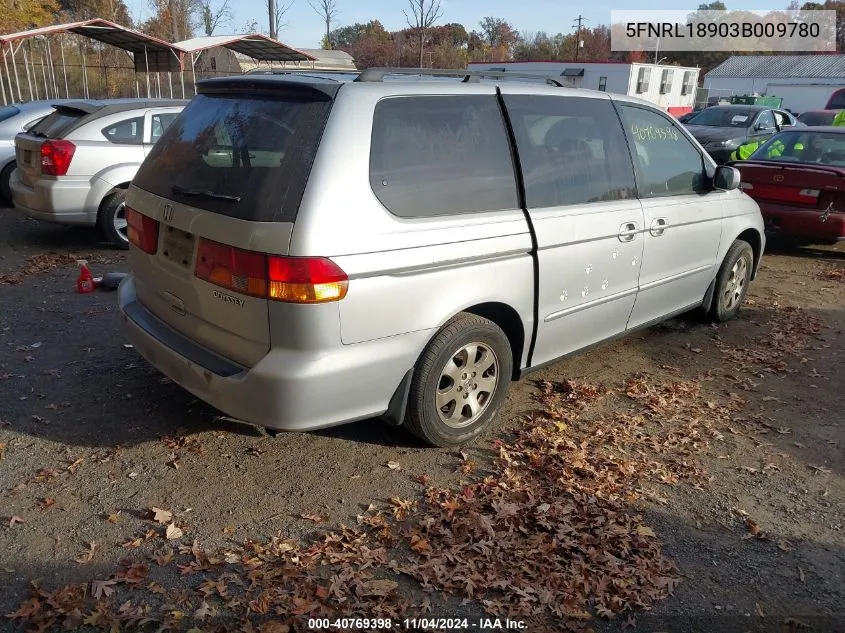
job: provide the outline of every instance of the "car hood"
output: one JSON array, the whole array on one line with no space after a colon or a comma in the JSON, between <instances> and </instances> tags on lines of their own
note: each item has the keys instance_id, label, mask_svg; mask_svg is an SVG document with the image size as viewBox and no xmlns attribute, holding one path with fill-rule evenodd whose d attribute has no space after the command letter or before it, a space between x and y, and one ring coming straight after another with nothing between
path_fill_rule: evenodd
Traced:
<instances>
[{"instance_id":1,"label":"car hood","mask_svg":"<svg viewBox=\"0 0 845 633\"><path fill-rule=\"evenodd\" d=\"M699 126L701 125L687 125L687 129L701 144L717 141L724 141L739 138L743 139L747 138L747 129L743 128L729 127Z\"/></svg>"}]
</instances>

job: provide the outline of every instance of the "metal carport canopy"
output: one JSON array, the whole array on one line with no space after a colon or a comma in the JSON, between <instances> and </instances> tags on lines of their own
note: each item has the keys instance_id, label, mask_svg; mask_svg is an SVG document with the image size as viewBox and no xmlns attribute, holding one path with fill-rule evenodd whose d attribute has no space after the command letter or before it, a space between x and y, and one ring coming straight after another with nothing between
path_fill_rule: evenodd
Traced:
<instances>
[{"instance_id":1,"label":"metal carport canopy","mask_svg":"<svg viewBox=\"0 0 845 633\"><path fill-rule=\"evenodd\" d=\"M178 72L183 69L182 62L185 51L178 46L129 28L99 18L85 21L55 25L0 36L0 43L9 45L10 50L14 42L33 37L67 33L78 34L122 49L133 54L135 72Z\"/></svg>"},{"instance_id":2,"label":"metal carport canopy","mask_svg":"<svg viewBox=\"0 0 845 633\"><path fill-rule=\"evenodd\" d=\"M244 35L227 35L198 37L176 43L173 46L192 54L198 54L205 50L216 47L224 47L260 61L317 61L316 57L293 48L261 34L246 34Z\"/></svg>"}]
</instances>

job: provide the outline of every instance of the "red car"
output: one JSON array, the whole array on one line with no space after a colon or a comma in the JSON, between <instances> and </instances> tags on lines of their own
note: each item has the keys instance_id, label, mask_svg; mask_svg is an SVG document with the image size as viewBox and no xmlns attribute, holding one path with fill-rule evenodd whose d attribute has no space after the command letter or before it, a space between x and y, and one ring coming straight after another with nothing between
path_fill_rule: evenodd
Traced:
<instances>
[{"instance_id":1,"label":"red car","mask_svg":"<svg viewBox=\"0 0 845 633\"><path fill-rule=\"evenodd\" d=\"M804 127L785 131L774 136L764 143L746 161L735 161L728 163L741 171L741 188L760 205L767 231L783 234L806 241L830 243L845 240L845 127Z\"/></svg>"}]
</instances>

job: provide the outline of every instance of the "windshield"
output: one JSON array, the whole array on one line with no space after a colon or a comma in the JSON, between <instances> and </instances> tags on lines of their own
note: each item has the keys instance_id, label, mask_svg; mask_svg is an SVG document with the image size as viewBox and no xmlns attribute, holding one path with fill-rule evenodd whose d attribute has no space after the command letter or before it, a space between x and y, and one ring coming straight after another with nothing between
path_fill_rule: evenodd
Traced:
<instances>
[{"instance_id":1,"label":"windshield","mask_svg":"<svg viewBox=\"0 0 845 633\"><path fill-rule=\"evenodd\" d=\"M822 126L831 125L837 113L834 111L827 111L823 112L808 112L801 114L798 118L799 121L809 126Z\"/></svg>"},{"instance_id":2,"label":"windshield","mask_svg":"<svg viewBox=\"0 0 845 633\"><path fill-rule=\"evenodd\" d=\"M154 194L212 212L252 221L292 221L296 214L328 111L330 102L260 95L200 94L194 98L160 138L132 181L137 186Z\"/></svg>"},{"instance_id":3,"label":"windshield","mask_svg":"<svg viewBox=\"0 0 845 633\"><path fill-rule=\"evenodd\" d=\"M750 126L757 112L752 110L745 110L733 108L724 108L712 107L704 110L692 119L686 124L719 127L727 127L746 128Z\"/></svg>"},{"instance_id":4,"label":"windshield","mask_svg":"<svg viewBox=\"0 0 845 633\"><path fill-rule=\"evenodd\" d=\"M763 144L750 156L749 160L764 160L782 162L792 162L822 164L845 167L845 133L827 132L787 132L776 135Z\"/></svg>"}]
</instances>

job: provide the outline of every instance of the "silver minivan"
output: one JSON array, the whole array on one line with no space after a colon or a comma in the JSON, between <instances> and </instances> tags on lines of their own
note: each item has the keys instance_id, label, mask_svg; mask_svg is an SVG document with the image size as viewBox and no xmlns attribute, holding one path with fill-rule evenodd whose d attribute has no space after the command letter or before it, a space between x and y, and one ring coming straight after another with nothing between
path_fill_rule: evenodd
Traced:
<instances>
[{"instance_id":1,"label":"silver minivan","mask_svg":"<svg viewBox=\"0 0 845 633\"><path fill-rule=\"evenodd\" d=\"M467 72L464 81L428 77L423 71L367 70L353 81L327 77L255 75L208 80L144 161L127 194L131 273L118 290L125 333L141 355L182 387L231 416L272 429L303 431L376 417L404 426L431 445L456 446L471 440L492 422L506 395L510 381L561 358L687 311L701 308L719 322L737 315L765 247L759 206L739 189L739 172L730 166L717 167L694 139L667 113L640 99L522 80L488 80Z\"/></svg>"}]
</instances>

